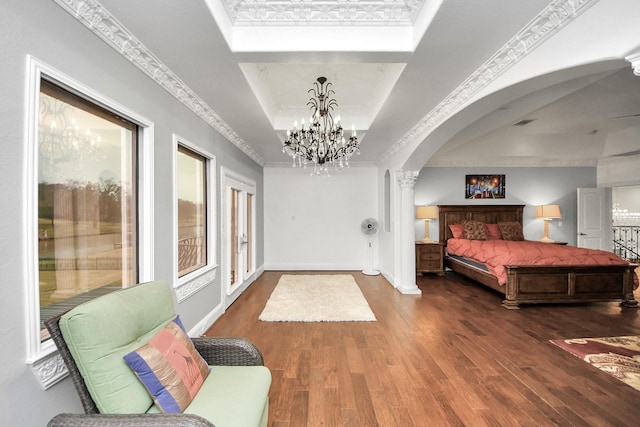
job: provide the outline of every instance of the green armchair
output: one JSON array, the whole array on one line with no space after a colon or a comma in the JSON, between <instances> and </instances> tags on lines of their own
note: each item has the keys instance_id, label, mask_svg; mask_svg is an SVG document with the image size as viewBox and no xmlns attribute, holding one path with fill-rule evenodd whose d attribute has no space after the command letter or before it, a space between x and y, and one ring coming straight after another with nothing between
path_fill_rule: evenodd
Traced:
<instances>
[{"instance_id":1,"label":"green armchair","mask_svg":"<svg viewBox=\"0 0 640 427\"><path fill-rule=\"evenodd\" d=\"M123 356L145 343L176 316L170 287L164 282L148 282L102 296L79 306L59 316L48 319L45 323L66 365L85 412L84 414L59 414L50 420L49 427L76 426L234 426L266 426L268 417L268 393L271 382L271 372L265 367L262 354L254 344L244 338L214 337L192 338L194 346L212 370L190 405L182 413L174 414L161 413L138 378L124 361Z\"/></svg>"}]
</instances>

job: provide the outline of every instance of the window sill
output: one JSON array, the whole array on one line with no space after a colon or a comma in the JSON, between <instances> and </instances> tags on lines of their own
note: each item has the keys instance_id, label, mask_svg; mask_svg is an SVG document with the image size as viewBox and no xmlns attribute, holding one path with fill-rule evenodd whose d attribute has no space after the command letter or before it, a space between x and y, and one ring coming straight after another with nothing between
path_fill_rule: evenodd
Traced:
<instances>
[{"instance_id":1,"label":"window sill","mask_svg":"<svg viewBox=\"0 0 640 427\"><path fill-rule=\"evenodd\" d=\"M45 391L68 376L68 371L62 358L57 349L52 352L43 355L37 359L29 363L35 376L39 381Z\"/></svg>"},{"instance_id":2,"label":"window sill","mask_svg":"<svg viewBox=\"0 0 640 427\"><path fill-rule=\"evenodd\" d=\"M183 301L203 288L215 281L217 273L217 265L213 265L211 266L206 266L182 277L178 279L174 288L178 303Z\"/></svg>"}]
</instances>

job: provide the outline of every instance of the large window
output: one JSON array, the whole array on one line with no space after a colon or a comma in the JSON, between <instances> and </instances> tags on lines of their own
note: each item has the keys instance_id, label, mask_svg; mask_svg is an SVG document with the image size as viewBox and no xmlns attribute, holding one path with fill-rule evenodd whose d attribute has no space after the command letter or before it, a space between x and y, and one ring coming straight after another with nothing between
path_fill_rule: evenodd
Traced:
<instances>
[{"instance_id":1,"label":"large window","mask_svg":"<svg viewBox=\"0 0 640 427\"><path fill-rule=\"evenodd\" d=\"M136 153L138 129L136 125L44 79L40 83L37 147L38 152L37 189L37 229L39 304L41 322L87 300L137 282L137 240ZM41 324L41 341L49 338L46 330Z\"/></svg>"},{"instance_id":2,"label":"large window","mask_svg":"<svg viewBox=\"0 0 640 427\"><path fill-rule=\"evenodd\" d=\"M207 165L205 157L179 144L178 148L177 167L178 219L178 276L181 277L206 265L207 261L207 186L206 182L207 172Z\"/></svg>"},{"instance_id":3,"label":"large window","mask_svg":"<svg viewBox=\"0 0 640 427\"><path fill-rule=\"evenodd\" d=\"M138 114L32 57L27 56L28 96L25 154L26 158L24 241L25 266L27 362L43 387L47 388L66 376L67 372L54 344L43 325L45 320L89 299L139 282L153 280L153 123Z\"/></svg>"},{"instance_id":4,"label":"large window","mask_svg":"<svg viewBox=\"0 0 640 427\"><path fill-rule=\"evenodd\" d=\"M174 161L175 191L175 261L176 277L175 288L178 301L182 301L214 281L216 276L215 253L215 172L216 168L215 157L202 147L174 134L175 157Z\"/></svg>"}]
</instances>

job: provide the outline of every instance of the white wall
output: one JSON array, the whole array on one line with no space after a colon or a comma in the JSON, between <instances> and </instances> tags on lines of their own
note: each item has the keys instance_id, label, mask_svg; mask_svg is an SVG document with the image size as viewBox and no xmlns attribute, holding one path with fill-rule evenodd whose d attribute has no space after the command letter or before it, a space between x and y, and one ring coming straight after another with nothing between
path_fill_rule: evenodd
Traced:
<instances>
[{"instance_id":1,"label":"white wall","mask_svg":"<svg viewBox=\"0 0 640 427\"><path fill-rule=\"evenodd\" d=\"M310 176L311 170L288 167L268 167L264 169L265 270L361 270L367 268L369 262L368 239L360 230L361 221L368 217L376 218L381 226L381 220L378 216L378 187L377 168L353 166L338 173L331 173L331 177ZM374 251L377 245L377 237L373 238Z\"/></svg>"},{"instance_id":2,"label":"white wall","mask_svg":"<svg viewBox=\"0 0 640 427\"><path fill-rule=\"evenodd\" d=\"M498 167L494 168L464 168L428 167L422 169L415 186L415 205L461 204L524 204L523 227L525 238L538 241L543 235L543 221L535 219L535 206L542 204L559 204L563 219L550 221L549 236L556 241L565 241L572 245L576 245L577 219L577 188L595 188L597 179L595 167L575 167L553 168L549 167L511 168ZM465 182L465 174L506 174L506 199L495 199L469 200L464 198ZM434 240L439 239L439 223L437 219L430 222L430 237ZM424 222L416 219L415 228L416 241L424 237Z\"/></svg>"}]
</instances>

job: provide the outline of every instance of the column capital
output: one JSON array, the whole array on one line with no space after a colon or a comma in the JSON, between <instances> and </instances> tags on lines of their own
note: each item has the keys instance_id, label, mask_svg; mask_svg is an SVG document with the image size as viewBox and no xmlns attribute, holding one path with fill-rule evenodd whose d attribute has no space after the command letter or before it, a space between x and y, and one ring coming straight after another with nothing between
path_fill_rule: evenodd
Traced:
<instances>
[{"instance_id":1,"label":"column capital","mask_svg":"<svg viewBox=\"0 0 640 427\"><path fill-rule=\"evenodd\" d=\"M634 75L639 76L640 76L640 52L637 52L632 54L625 57L625 61L626 60L631 63Z\"/></svg>"},{"instance_id":2,"label":"column capital","mask_svg":"<svg viewBox=\"0 0 640 427\"><path fill-rule=\"evenodd\" d=\"M399 183L402 188L413 188L419 174L419 171L404 171L400 170L402 171L398 171L396 175Z\"/></svg>"}]
</instances>

